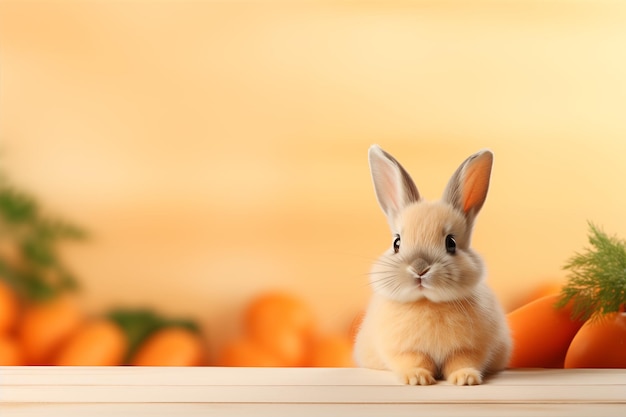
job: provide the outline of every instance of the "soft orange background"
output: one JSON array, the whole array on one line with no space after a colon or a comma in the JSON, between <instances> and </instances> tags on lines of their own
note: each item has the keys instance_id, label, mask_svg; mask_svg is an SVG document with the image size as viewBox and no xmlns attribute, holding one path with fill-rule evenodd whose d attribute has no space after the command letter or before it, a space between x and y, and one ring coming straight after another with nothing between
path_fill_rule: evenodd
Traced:
<instances>
[{"instance_id":1,"label":"soft orange background","mask_svg":"<svg viewBox=\"0 0 626 417\"><path fill-rule=\"evenodd\" d=\"M286 288L311 302L326 329L343 329L368 298L367 273L372 260L391 243L384 218L375 200L367 165L367 147L377 142L401 160L427 198L438 198L449 176L463 159L480 148L490 147L496 154L490 194L477 223L474 245L487 261L490 282L507 309L543 281L563 278L562 264L586 245L587 219L615 234L626 236L626 195L622 181L626 176L626 8L620 2L387 2L377 5L341 4L170 2L39 2L1 1L0 6L0 147L2 167L16 182L39 197L51 211L84 225L94 235L89 243L66 248L67 261L82 278L84 303L95 312L113 305L153 305L166 312L198 317L216 342L234 331L242 306L253 295L265 289Z\"/></svg>"}]
</instances>

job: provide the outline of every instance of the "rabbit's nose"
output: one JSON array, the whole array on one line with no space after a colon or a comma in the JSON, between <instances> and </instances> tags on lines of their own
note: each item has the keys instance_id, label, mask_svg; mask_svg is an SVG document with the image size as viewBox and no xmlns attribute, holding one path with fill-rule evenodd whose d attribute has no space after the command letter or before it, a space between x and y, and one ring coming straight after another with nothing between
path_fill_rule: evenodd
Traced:
<instances>
[{"instance_id":1,"label":"rabbit's nose","mask_svg":"<svg viewBox=\"0 0 626 417\"><path fill-rule=\"evenodd\" d=\"M426 261L422 259L419 259L415 261L407 268L409 272L415 278L420 278L420 279L430 270L430 266Z\"/></svg>"}]
</instances>

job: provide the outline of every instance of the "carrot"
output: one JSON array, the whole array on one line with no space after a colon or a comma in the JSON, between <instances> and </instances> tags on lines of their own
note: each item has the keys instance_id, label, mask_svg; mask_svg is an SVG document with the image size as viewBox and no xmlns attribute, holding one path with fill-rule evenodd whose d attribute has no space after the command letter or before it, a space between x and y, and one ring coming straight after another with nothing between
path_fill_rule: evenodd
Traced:
<instances>
[{"instance_id":1,"label":"carrot","mask_svg":"<svg viewBox=\"0 0 626 417\"><path fill-rule=\"evenodd\" d=\"M589 320L582 326L572 341L566 354L564 368L626 368L626 313L610 313L601 318Z\"/></svg>"},{"instance_id":2,"label":"carrot","mask_svg":"<svg viewBox=\"0 0 626 417\"><path fill-rule=\"evenodd\" d=\"M509 368L535 367L540 368L558 368L563 367L566 353L570 343L584 322L580 320L571 319L573 304L569 303L563 308L557 309L555 305L560 297L559 293L540 298L521 307L507 314L507 317L513 340L513 350L509 364Z\"/></svg>"},{"instance_id":3,"label":"carrot","mask_svg":"<svg viewBox=\"0 0 626 417\"><path fill-rule=\"evenodd\" d=\"M32 304L26 307L17 329L17 337L24 354L26 363L30 365L49 365L53 357L62 344L78 329L84 319L82 313L74 299L68 296L60 296L49 301Z\"/></svg>"},{"instance_id":4,"label":"carrot","mask_svg":"<svg viewBox=\"0 0 626 417\"><path fill-rule=\"evenodd\" d=\"M0 335L0 366L17 366L24 365L24 359L19 345L17 341L13 338L7 335Z\"/></svg>"},{"instance_id":5,"label":"carrot","mask_svg":"<svg viewBox=\"0 0 626 417\"><path fill-rule=\"evenodd\" d=\"M315 367L354 367L355 365L352 356L352 343L348 336L340 335L325 335L319 337L313 342L308 359L307 365Z\"/></svg>"},{"instance_id":6,"label":"carrot","mask_svg":"<svg viewBox=\"0 0 626 417\"><path fill-rule=\"evenodd\" d=\"M265 350L276 354L288 366L302 366L306 358L308 345L314 333L316 323L313 312L305 302L294 295L278 292L268 292L257 297L251 301L244 314L244 322L246 335Z\"/></svg>"},{"instance_id":7,"label":"carrot","mask_svg":"<svg viewBox=\"0 0 626 417\"><path fill-rule=\"evenodd\" d=\"M573 339L566 355L565 366L569 368L575 367L622 368L626 367L626 289L624 283L624 272L626 265L626 240L607 234L600 228L589 221L590 232L588 238L590 246L570 258L564 268L570 270L567 282L563 289L562 303L569 302L574 303L574 312L579 316L588 320L581 328Z\"/></svg>"},{"instance_id":8,"label":"carrot","mask_svg":"<svg viewBox=\"0 0 626 417\"><path fill-rule=\"evenodd\" d=\"M72 335L70 339L63 345L53 361L53 365L66 366L110 366L121 365L127 350L128 344L125 336L121 329L115 324L109 320L101 319L89 322Z\"/></svg>"},{"instance_id":9,"label":"carrot","mask_svg":"<svg viewBox=\"0 0 626 417\"><path fill-rule=\"evenodd\" d=\"M231 342L224 347L218 355L217 366L238 367L283 367L287 365L278 355L265 349L257 343L247 338L242 338Z\"/></svg>"},{"instance_id":10,"label":"carrot","mask_svg":"<svg viewBox=\"0 0 626 417\"><path fill-rule=\"evenodd\" d=\"M0 335L8 333L12 331L17 323L19 311L19 305L17 296L11 287L0 279Z\"/></svg>"},{"instance_id":11,"label":"carrot","mask_svg":"<svg viewBox=\"0 0 626 417\"><path fill-rule=\"evenodd\" d=\"M200 366L204 364L205 360L205 351L200 335L186 328L174 326L162 328L156 331L141 345L131 361L131 365L142 366Z\"/></svg>"}]
</instances>

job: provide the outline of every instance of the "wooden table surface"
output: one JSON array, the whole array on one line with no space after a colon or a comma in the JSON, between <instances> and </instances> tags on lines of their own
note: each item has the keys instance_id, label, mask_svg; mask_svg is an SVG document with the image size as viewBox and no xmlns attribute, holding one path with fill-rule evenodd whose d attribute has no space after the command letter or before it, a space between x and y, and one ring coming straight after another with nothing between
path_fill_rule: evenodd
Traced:
<instances>
[{"instance_id":1,"label":"wooden table surface","mask_svg":"<svg viewBox=\"0 0 626 417\"><path fill-rule=\"evenodd\" d=\"M204 367L190 368L106 367L0 367L0 416L107 416L111 415L154 416L324 416L568 416L626 416L626 369L578 370L510 370L489 379L481 386L459 387L443 382L427 387L400 385L392 373L356 368L232 368Z\"/></svg>"}]
</instances>

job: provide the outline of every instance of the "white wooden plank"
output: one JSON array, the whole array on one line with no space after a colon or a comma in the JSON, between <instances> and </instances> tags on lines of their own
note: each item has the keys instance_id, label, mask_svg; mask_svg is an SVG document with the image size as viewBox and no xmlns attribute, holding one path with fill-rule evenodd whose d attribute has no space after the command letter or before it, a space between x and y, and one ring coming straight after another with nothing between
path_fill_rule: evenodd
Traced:
<instances>
[{"instance_id":1,"label":"white wooden plank","mask_svg":"<svg viewBox=\"0 0 626 417\"><path fill-rule=\"evenodd\" d=\"M140 417L144 416L159 417L163 416L208 417L308 417L331 416L358 417L404 417L427 416L469 417L526 417L531 416L554 417L580 417L584 416L623 417L625 409L623 404L594 404L585 406L566 404L392 404L216 404L185 403L171 404L86 404L0 404L0 414L4 417L96 417L127 416Z\"/></svg>"},{"instance_id":2,"label":"white wooden plank","mask_svg":"<svg viewBox=\"0 0 626 417\"><path fill-rule=\"evenodd\" d=\"M560 403L584 403L597 402L626 404L626 385L602 385L559 386L548 385L524 386L491 386L459 387L448 385L422 387L408 386L344 386L336 385L320 386L253 386L180 386L172 385L166 386L60 385L42 386L4 386L0 395L0 402L48 402L52 403L67 402L81 403L100 402L130 403L135 402L171 403L182 402L218 403L222 402L237 403L517 403L521 402Z\"/></svg>"},{"instance_id":3,"label":"white wooden plank","mask_svg":"<svg viewBox=\"0 0 626 417\"><path fill-rule=\"evenodd\" d=\"M101 385L177 385L181 386L192 385L326 385L330 384L349 385L365 385L398 384L397 378L390 372L358 368L243 368L221 367L35 367L28 367L0 367L0 381L14 385L42 385L64 383L77 385L90 384L95 380Z\"/></svg>"},{"instance_id":4,"label":"white wooden plank","mask_svg":"<svg viewBox=\"0 0 626 417\"><path fill-rule=\"evenodd\" d=\"M0 385L35 385L39 386L64 384L71 385L120 385L161 386L174 385L178 386L243 385L275 386L288 385L348 385L357 386L376 385L400 385L395 376L390 372L358 368L269 368L171 367L0 367ZM510 385L521 386L552 385L574 386L579 385L626 385L626 369L577 369L573 370L557 369L524 369L506 371L488 379L485 385ZM438 385L446 385L442 380Z\"/></svg>"},{"instance_id":5,"label":"white wooden plank","mask_svg":"<svg viewBox=\"0 0 626 417\"><path fill-rule=\"evenodd\" d=\"M517 370L507 371L487 380L486 384L473 387L458 387L442 382L434 386L414 387L399 384L393 373L353 368L230 368L60 367L0 367L0 413L1 417L43 415L53 417L128 415L132 416L157 415L214 416L315 416L324 415L351 416L410 416L421 415L444 416L621 416L626 414L626 369L578 370Z\"/></svg>"}]
</instances>

